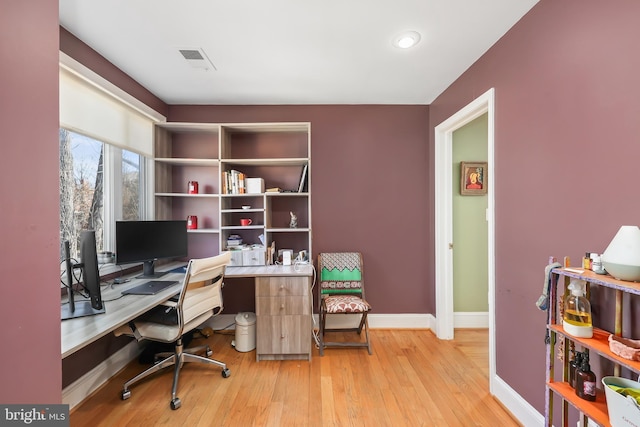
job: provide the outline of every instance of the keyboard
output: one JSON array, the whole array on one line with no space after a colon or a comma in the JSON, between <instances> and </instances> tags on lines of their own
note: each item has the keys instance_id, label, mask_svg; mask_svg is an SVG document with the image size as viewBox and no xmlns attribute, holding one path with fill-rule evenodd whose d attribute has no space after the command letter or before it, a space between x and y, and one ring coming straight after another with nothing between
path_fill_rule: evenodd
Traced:
<instances>
[{"instance_id":1,"label":"keyboard","mask_svg":"<svg viewBox=\"0 0 640 427\"><path fill-rule=\"evenodd\" d=\"M153 295L161 291L178 283L177 281L170 281L152 280L122 291L122 295Z\"/></svg>"}]
</instances>

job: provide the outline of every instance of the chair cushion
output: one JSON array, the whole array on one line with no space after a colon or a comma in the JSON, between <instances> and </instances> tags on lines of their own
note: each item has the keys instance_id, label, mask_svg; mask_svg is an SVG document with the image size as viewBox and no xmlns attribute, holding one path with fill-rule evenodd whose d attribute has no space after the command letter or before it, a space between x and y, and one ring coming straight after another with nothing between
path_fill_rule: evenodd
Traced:
<instances>
[{"instance_id":1,"label":"chair cushion","mask_svg":"<svg viewBox=\"0 0 640 427\"><path fill-rule=\"evenodd\" d=\"M343 291L347 291L351 292L362 287L362 274L360 262L360 254L353 252L346 252L344 253L322 253L320 258L321 262L319 266L320 272L320 286L323 293L330 293Z\"/></svg>"},{"instance_id":2,"label":"chair cushion","mask_svg":"<svg viewBox=\"0 0 640 427\"><path fill-rule=\"evenodd\" d=\"M366 301L359 297L354 295L333 295L323 298L327 313L359 313L368 312L371 308L370 304Z\"/></svg>"},{"instance_id":3,"label":"chair cushion","mask_svg":"<svg viewBox=\"0 0 640 427\"><path fill-rule=\"evenodd\" d=\"M175 342L180 336L180 329L179 325L171 326L150 322L141 321L135 320L135 326L141 337L141 340L147 339L148 340L164 342ZM200 325L213 315L213 310L201 314L184 325L183 334L194 329ZM113 332L117 336L123 335L134 336L133 332L128 324L124 324Z\"/></svg>"}]
</instances>

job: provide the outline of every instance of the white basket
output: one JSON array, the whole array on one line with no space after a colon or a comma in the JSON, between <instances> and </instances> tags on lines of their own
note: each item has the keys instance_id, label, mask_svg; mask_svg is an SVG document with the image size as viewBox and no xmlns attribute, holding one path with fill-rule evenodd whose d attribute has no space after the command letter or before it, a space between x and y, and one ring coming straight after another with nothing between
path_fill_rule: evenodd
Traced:
<instances>
[{"instance_id":1,"label":"white basket","mask_svg":"<svg viewBox=\"0 0 640 427\"><path fill-rule=\"evenodd\" d=\"M636 405L627 398L618 393L609 387L610 384L621 387L626 387L640 389L640 382L635 381L619 377L611 376L602 377L602 382L604 387L610 423L612 427L640 427L640 411Z\"/></svg>"}]
</instances>

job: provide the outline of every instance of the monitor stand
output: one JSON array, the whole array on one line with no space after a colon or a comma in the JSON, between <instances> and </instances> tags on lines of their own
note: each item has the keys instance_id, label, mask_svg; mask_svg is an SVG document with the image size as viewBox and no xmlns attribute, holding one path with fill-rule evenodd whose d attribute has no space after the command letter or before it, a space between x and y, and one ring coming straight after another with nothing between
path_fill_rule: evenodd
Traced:
<instances>
[{"instance_id":1,"label":"monitor stand","mask_svg":"<svg viewBox=\"0 0 640 427\"><path fill-rule=\"evenodd\" d=\"M95 315L105 313L105 308L98 310L94 309L91 305L91 301L76 301L74 309L68 304L61 306L61 320L63 320L81 317Z\"/></svg>"},{"instance_id":2,"label":"monitor stand","mask_svg":"<svg viewBox=\"0 0 640 427\"><path fill-rule=\"evenodd\" d=\"M136 276L136 278L141 279L152 279L159 278L163 276L169 272L155 272L154 267L154 262L156 261L145 261L143 264L143 274Z\"/></svg>"}]
</instances>

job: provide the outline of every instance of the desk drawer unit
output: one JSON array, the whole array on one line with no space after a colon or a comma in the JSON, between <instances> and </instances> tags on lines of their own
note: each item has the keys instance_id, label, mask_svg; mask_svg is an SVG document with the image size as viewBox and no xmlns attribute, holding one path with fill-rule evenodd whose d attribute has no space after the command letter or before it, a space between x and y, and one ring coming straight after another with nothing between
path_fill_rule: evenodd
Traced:
<instances>
[{"instance_id":1,"label":"desk drawer unit","mask_svg":"<svg viewBox=\"0 0 640 427\"><path fill-rule=\"evenodd\" d=\"M308 277L257 277L256 282L256 305L257 327L256 360L267 360L311 359L311 340L312 324L311 313L312 305Z\"/></svg>"}]
</instances>

